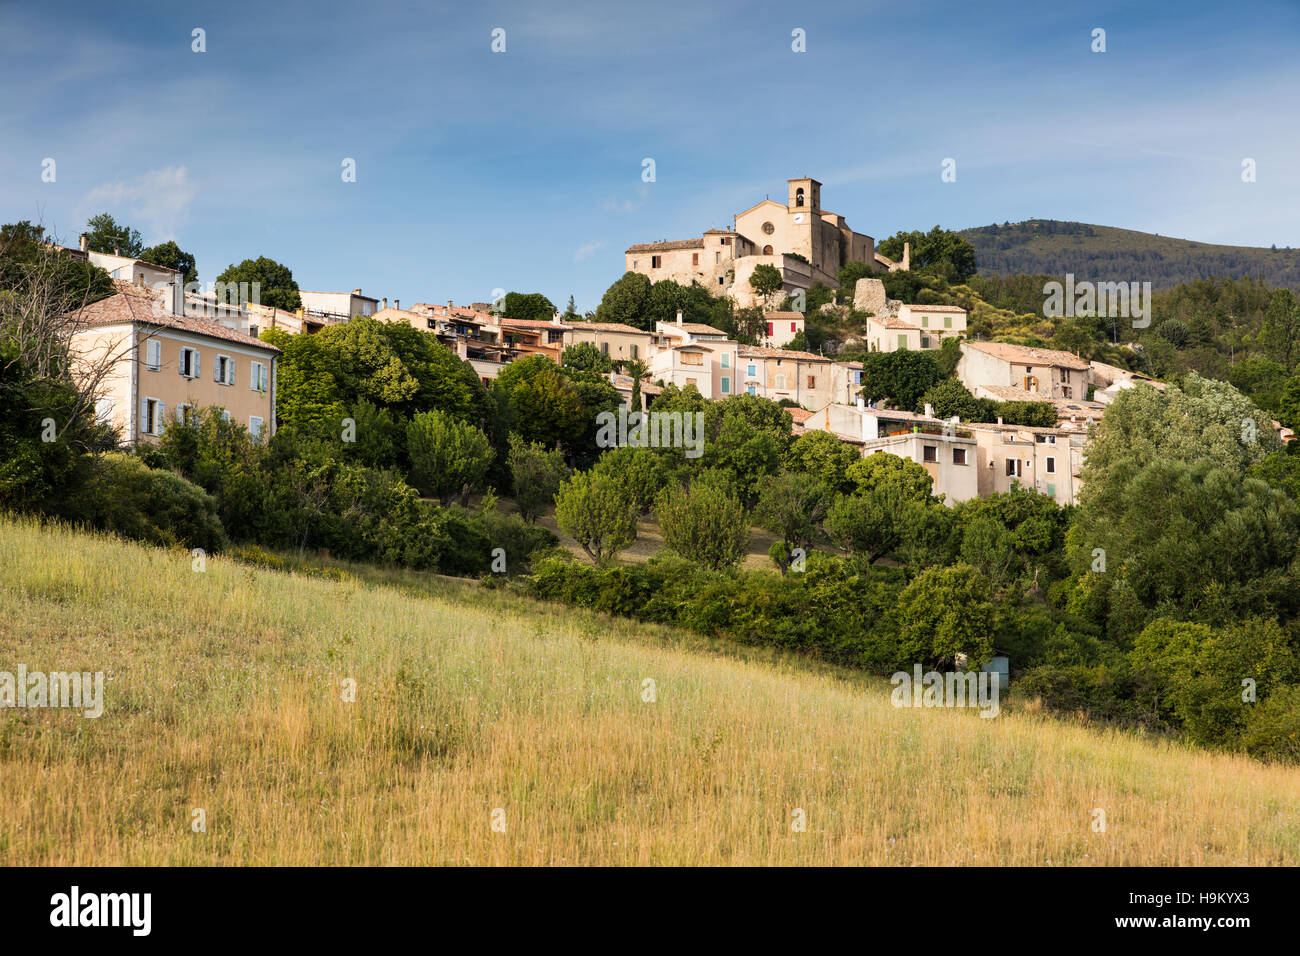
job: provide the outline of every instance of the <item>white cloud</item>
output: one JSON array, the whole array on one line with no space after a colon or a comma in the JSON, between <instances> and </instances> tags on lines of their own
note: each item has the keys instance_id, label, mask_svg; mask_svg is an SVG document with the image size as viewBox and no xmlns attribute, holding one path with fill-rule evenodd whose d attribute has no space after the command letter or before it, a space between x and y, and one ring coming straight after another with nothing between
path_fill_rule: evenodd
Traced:
<instances>
[{"instance_id":1,"label":"white cloud","mask_svg":"<svg viewBox=\"0 0 1300 956\"><path fill-rule=\"evenodd\" d=\"M580 262L588 258L605 245L604 241L596 241L587 243L579 247L575 252L573 258L573 262Z\"/></svg>"},{"instance_id":2,"label":"white cloud","mask_svg":"<svg viewBox=\"0 0 1300 956\"><path fill-rule=\"evenodd\" d=\"M178 231L188 220L189 208L197 193L197 188L191 180L185 165L150 171L129 181L120 181L95 187L87 195L83 204L92 214L102 211L112 212L116 217L141 228L147 245L178 239Z\"/></svg>"}]
</instances>

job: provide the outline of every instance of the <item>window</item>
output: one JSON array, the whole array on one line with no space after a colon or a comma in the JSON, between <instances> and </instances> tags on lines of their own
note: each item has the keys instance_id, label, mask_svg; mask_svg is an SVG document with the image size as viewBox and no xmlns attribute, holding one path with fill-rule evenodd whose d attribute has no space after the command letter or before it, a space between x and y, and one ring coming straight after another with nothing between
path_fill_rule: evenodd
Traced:
<instances>
[{"instance_id":1,"label":"window","mask_svg":"<svg viewBox=\"0 0 1300 956\"><path fill-rule=\"evenodd\" d=\"M100 424L110 424L115 407L115 400L111 397L100 397L96 403L96 421Z\"/></svg>"},{"instance_id":2,"label":"window","mask_svg":"<svg viewBox=\"0 0 1300 956\"><path fill-rule=\"evenodd\" d=\"M163 402L153 398L145 398L142 403L141 426L142 433L152 435L162 435L165 426L164 422L165 406Z\"/></svg>"},{"instance_id":3,"label":"window","mask_svg":"<svg viewBox=\"0 0 1300 956\"><path fill-rule=\"evenodd\" d=\"M937 462L937 446L931 445L923 445L923 462Z\"/></svg>"},{"instance_id":4,"label":"window","mask_svg":"<svg viewBox=\"0 0 1300 956\"><path fill-rule=\"evenodd\" d=\"M1019 477L1021 474L1020 460L1015 458L1008 458L1006 461L1006 476L1011 477Z\"/></svg>"},{"instance_id":5,"label":"window","mask_svg":"<svg viewBox=\"0 0 1300 956\"><path fill-rule=\"evenodd\" d=\"M697 386L698 384L697 379L688 377L686 380L686 384L692 386Z\"/></svg>"},{"instance_id":6,"label":"window","mask_svg":"<svg viewBox=\"0 0 1300 956\"><path fill-rule=\"evenodd\" d=\"M944 318L944 329L952 329L952 317L947 315Z\"/></svg>"},{"instance_id":7,"label":"window","mask_svg":"<svg viewBox=\"0 0 1300 956\"><path fill-rule=\"evenodd\" d=\"M629 346L630 350L630 355L632 359L639 359L639 345L634 343Z\"/></svg>"},{"instance_id":8,"label":"window","mask_svg":"<svg viewBox=\"0 0 1300 956\"><path fill-rule=\"evenodd\" d=\"M200 373L200 356L198 350L187 347L181 347L179 355L179 371L182 376L189 378L197 378Z\"/></svg>"},{"instance_id":9,"label":"window","mask_svg":"<svg viewBox=\"0 0 1300 956\"><path fill-rule=\"evenodd\" d=\"M1024 390L1036 392L1038 391L1038 380L1036 376L1028 375L1024 377Z\"/></svg>"},{"instance_id":10,"label":"window","mask_svg":"<svg viewBox=\"0 0 1300 956\"><path fill-rule=\"evenodd\" d=\"M692 266L699 266L699 253L692 253Z\"/></svg>"},{"instance_id":11,"label":"window","mask_svg":"<svg viewBox=\"0 0 1300 956\"><path fill-rule=\"evenodd\" d=\"M600 345L600 350L603 355L608 355L609 349L608 342L602 342Z\"/></svg>"},{"instance_id":12,"label":"window","mask_svg":"<svg viewBox=\"0 0 1300 956\"><path fill-rule=\"evenodd\" d=\"M699 352L681 352L682 365L703 366L703 355Z\"/></svg>"},{"instance_id":13,"label":"window","mask_svg":"<svg viewBox=\"0 0 1300 956\"><path fill-rule=\"evenodd\" d=\"M724 376L721 379L721 394L730 394L730 377Z\"/></svg>"},{"instance_id":14,"label":"window","mask_svg":"<svg viewBox=\"0 0 1300 956\"><path fill-rule=\"evenodd\" d=\"M720 367L724 369L728 369L731 367L730 360L730 354L723 352L720 357Z\"/></svg>"},{"instance_id":15,"label":"window","mask_svg":"<svg viewBox=\"0 0 1300 956\"><path fill-rule=\"evenodd\" d=\"M715 251L715 264L720 264L721 260L721 251Z\"/></svg>"},{"instance_id":16,"label":"window","mask_svg":"<svg viewBox=\"0 0 1300 956\"><path fill-rule=\"evenodd\" d=\"M807 378L807 389L816 389L816 377L810 374Z\"/></svg>"},{"instance_id":17,"label":"window","mask_svg":"<svg viewBox=\"0 0 1300 956\"><path fill-rule=\"evenodd\" d=\"M1070 386L1066 385L1062 385L1061 388L1063 398L1068 399L1072 399L1072 394Z\"/></svg>"},{"instance_id":18,"label":"window","mask_svg":"<svg viewBox=\"0 0 1300 956\"><path fill-rule=\"evenodd\" d=\"M639 260L633 260L632 265L632 270L634 271L638 268L639 264Z\"/></svg>"},{"instance_id":19,"label":"window","mask_svg":"<svg viewBox=\"0 0 1300 956\"><path fill-rule=\"evenodd\" d=\"M784 374L777 374L775 377L775 388L779 390L784 390L786 387L786 380Z\"/></svg>"},{"instance_id":20,"label":"window","mask_svg":"<svg viewBox=\"0 0 1300 956\"><path fill-rule=\"evenodd\" d=\"M795 202L796 207L804 207L804 189L800 187L796 189Z\"/></svg>"},{"instance_id":21,"label":"window","mask_svg":"<svg viewBox=\"0 0 1300 956\"><path fill-rule=\"evenodd\" d=\"M264 418L257 416L250 416L249 421L249 435L255 441L260 440L264 422Z\"/></svg>"},{"instance_id":22,"label":"window","mask_svg":"<svg viewBox=\"0 0 1300 956\"><path fill-rule=\"evenodd\" d=\"M967 465L967 449L963 448L953 448L953 464L958 465Z\"/></svg>"},{"instance_id":23,"label":"window","mask_svg":"<svg viewBox=\"0 0 1300 956\"><path fill-rule=\"evenodd\" d=\"M930 349L930 340L928 336L922 335L920 338L920 344L922 349Z\"/></svg>"},{"instance_id":24,"label":"window","mask_svg":"<svg viewBox=\"0 0 1300 956\"><path fill-rule=\"evenodd\" d=\"M749 363L747 367L747 375L752 378L757 376L756 363Z\"/></svg>"},{"instance_id":25,"label":"window","mask_svg":"<svg viewBox=\"0 0 1300 956\"><path fill-rule=\"evenodd\" d=\"M267 367L264 363L256 362L252 362L250 372L250 388L259 392L263 392L267 391L268 385L268 380Z\"/></svg>"},{"instance_id":26,"label":"window","mask_svg":"<svg viewBox=\"0 0 1300 956\"><path fill-rule=\"evenodd\" d=\"M770 338L774 333L774 323L768 322L766 324L767 334Z\"/></svg>"},{"instance_id":27,"label":"window","mask_svg":"<svg viewBox=\"0 0 1300 956\"><path fill-rule=\"evenodd\" d=\"M907 334L899 334L897 338L898 338L898 348L905 350L907 349Z\"/></svg>"},{"instance_id":28,"label":"window","mask_svg":"<svg viewBox=\"0 0 1300 956\"><path fill-rule=\"evenodd\" d=\"M1056 494L1056 489L1054 483L1047 483L1047 495L1050 497L1055 498Z\"/></svg>"},{"instance_id":29,"label":"window","mask_svg":"<svg viewBox=\"0 0 1300 956\"><path fill-rule=\"evenodd\" d=\"M727 245L731 244L731 237L725 237L721 239L721 245Z\"/></svg>"},{"instance_id":30,"label":"window","mask_svg":"<svg viewBox=\"0 0 1300 956\"><path fill-rule=\"evenodd\" d=\"M720 276L719 278L718 276L718 281L719 285L725 285L725 278Z\"/></svg>"},{"instance_id":31,"label":"window","mask_svg":"<svg viewBox=\"0 0 1300 956\"><path fill-rule=\"evenodd\" d=\"M921 328L928 328L928 316L921 316Z\"/></svg>"},{"instance_id":32,"label":"window","mask_svg":"<svg viewBox=\"0 0 1300 956\"><path fill-rule=\"evenodd\" d=\"M761 228L765 235L772 235L774 232L774 226L772 222L768 221L763 223Z\"/></svg>"},{"instance_id":33,"label":"window","mask_svg":"<svg viewBox=\"0 0 1300 956\"><path fill-rule=\"evenodd\" d=\"M1047 474L1055 474L1056 471L1055 466L1055 457L1048 456L1045 461L1046 466L1045 469Z\"/></svg>"},{"instance_id":34,"label":"window","mask_svg":"<svg viewBox=\"0 0 1300 956\"><path fill-rule=\"evenodd\" d=\"M748 394L752 396L756 394L756 387L754 384L750 384L747 389Z\"/></svg>"},{"instance_id":35,"label":"window","mask_svg":"<svg viewBox=\"0 0 1300 956\"><path fill-rule=\"evenodd\" d=\"M797 324L794 320L790 324L790 332L797 332Z\"/></svg>"},{"instance_id":36,"label":"window","mask_svg":"<svg viewBox=\"0 0 1300 956\"><path fill-rule=\"evenodd\" d=\"M177 422L183 425L190 425L197 424L197 418L193 406L187 403L182 403L177 406L176 413L176 418Z\"/></svg>"},{"instance_id":37,"label":"window","mask_svg":"<svg viewBox=\"0 0 1300 956\"><path fill-rule=\"evenodd\" d=\"M770 244L763 247L763 255L773 255L773 248Z\"/></svg>"},{"instance_id":38,"label":"window","mask_svg":"<svg viewBox=\"0 0 1300 956\"><path fill-rule=\"evenodd\" d=\"M146 367L150 370L159 371L161 367L161 342L154 339L150 339L146 341Z\"/></svg>"},{"instance_id":39,"label":"window","mask_svg":"<svg viewBox=\"0 0 1300 956\"><path fill-rule=\"evenodd\" d=\"M214 379L218 383L226 385L233 385L235 378L234 361L230 356L218 355L215 360Z\"/></svg>"},{"instance_id":40,"label":"window","mask_svg":"<svg viewBox=\"0 0 1300 956\"><path fill-rule=\"evenodd\" d=\"M662 257L656 255L651 257L651 268L654 269L660 268L661 264Z\"/></svg>"}]
</instances>

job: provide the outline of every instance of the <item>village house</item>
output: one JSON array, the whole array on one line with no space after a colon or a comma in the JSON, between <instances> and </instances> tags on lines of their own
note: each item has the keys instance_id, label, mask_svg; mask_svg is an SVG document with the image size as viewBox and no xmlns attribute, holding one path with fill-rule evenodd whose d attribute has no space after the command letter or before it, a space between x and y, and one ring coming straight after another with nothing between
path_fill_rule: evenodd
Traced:
<instances>
[{"instance_id":1,"label":"village house","mask_svg":"<svg viewBox=\"0 0 1300 956\"><path fill-rule=\"evenodd\" d=\"M738 354L741 375L740 382L741 390L773 401L790 400L807 409L815 409L829 404L833 393L832 361L826 357L801 351L739 345Z\"/></svg>"},{"instance_id":2,"label":"village house","mask_svg":"<svg viewBox=\"0 0 1300 956\"><path fill-rule=\"evenodd\" d=\"M796 311L778 312L763 312L764 332L760 344L767 347L782 348L792 341L796 336L805 330L805 320L802 313Z\"/></svg>"},{"instance_id":3,"label":"village house","mask_svg":"<svg viewBox=\"0 0 1300 956\"><path fill-rule=\"evenodd\" d=\"M79 329L71 338L72 361L83 369L104 364L108 370L96 387L97 420L115 426L125 446L157 441L169 423L183 420L195 408L219 407L258 440L269 436L275 429L275 383L279 349L239 331L208 319L184 314L184 295L179 279L163 292L119 280L116 294L89 305L68 317Z\"/></svg>"},{"instance_id":4,"label":"village house","mask_svg":"<svg viewBox=\"0 0 1300 956\"><path fill-rule=\"evenodd\" d=\"M1005 343L964 341L960 343L961 355L956 370L958 378L977 397L986 397L1001 400L1022 400L1041 401L1055 398L1078 401L1088 399L1089 364L1070 352L1029 347ZM1013 388L1029 394L1031 398L1010 398L991 392L989 388Z\"/></svg>"},{"instance_id":5,"label":"village house","mask_svg":"<svg viewBox=\"0 0 1300 956\"><path fill-rule=\"evenodd\" d=\"M564 347L581 344L591 344L613 361L639 360L646 361L655 349L656 335L622 323L571 321L564 336Z\"/></svg>"},{"instance_id":6,"label":"village house","mask_svg":"<svg viewBox=\"0 0 1300 956\"><path fill-rule=\"evenodd\" d=\"M357 288L348 293L338 293L300 290L299 294L305 314L329 322L348 322L355 316L371 316L381 307L379 301L371 297L364 296L361 289Z\"/></svg>"},{"instance_id":7,"label":"village house","mask_svg":"<svg viewBox=\"0 0 1300 956\"><path fill-rule=\"evenodd\" d=\"M649 361L650 379L683 388L693 384L706 399L725 399L736 393L736 371L738 344L724 337L720 340L694 340L681 344L673 344L657 349Z\"/></svg>"},{"instance_id":8,"label":"village house","mask_svg":"<svg viewBox=\"0 0 1300 956\"><path fill-rule=\"evenodd\" d=\"M897 316L885 313L869 316L866 323L866 336L869 348L874 351L889 352L904 349L916 351L939 349L944 339L964 334L967 328L966 310L953 306L929 306L901 304Z\"/></svg>"},{"instance_id":9,"label":"village house","mask_svg":"<svg viewBox=\"0 0 1300 956\"><path fill-rule=\"evenodd\" d=\"M1053 499L1060 505L1076 504L1080 488L1079 475L1082 467L1085 435L1068 429L999 424L973 423L960 426L974 434L978 447L978 493L982 497L1008 492L1016 485L1036 491Z\"/></svg>"}]
</instances>

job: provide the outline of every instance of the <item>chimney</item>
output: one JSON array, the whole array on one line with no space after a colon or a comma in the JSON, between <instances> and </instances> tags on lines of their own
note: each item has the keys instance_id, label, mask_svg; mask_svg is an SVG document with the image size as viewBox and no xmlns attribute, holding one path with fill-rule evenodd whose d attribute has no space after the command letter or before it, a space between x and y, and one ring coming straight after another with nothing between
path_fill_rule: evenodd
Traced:
<instances>
[{"instance_id":1,"label":"chimney","mask_svg":"<svg viewBox=\"0 0 1300 956\"><path fill-rule=\"evenodd\" d=\"M393 309L400 309L400 300L395 298L394 297L393 304Z\"/></svg>"},{"instance_id":2,"label":"chimney","mask_svg":"<svg viewBox=\"0 0 1300 956\"><path fill-rule=\"evenodd\" d=\"M923 407L925 417L930 418L934 418L933 411L933 406L929 403L925 403Z\"/></svg>"},{"instance_id":3,"label":"chimney","mask_svg":"<svg viewBox=\"0 0 1300 956\"><path fill-rule=\"evenodd\" d=\"M381 297L381 309L387 309L387 297Z\"/></svg>"},{"instance_id":4,"label":"chimney","mask_svg":"<svg viewBox=\"0 0 1300 956\"><path fill-rule=\"evenodd\" d=\"M676 323L679 327L683 325L683 313L681 309L678 309L676 313Z\"/></svg>"},{"instance_id":5,"label":"chimney","mask_svg":"<svg viewBox=\"0 0 1300 956\"><path fill-rule=\"evenodd\" d=\"M1000 415L997 418L997 424L1000 426L1004 425L1003 424L1003 419Z\"/></svg>"},{"instance_id":6,"label":"chimney","mask_svg":"<svg viewBox=\"0 0 1300 956\"><path fill-rule=\"evenodd\" d=\"M185 315L184 291L183 276L178 273L171 283L172 295L172 307L173 315L181 316Z\"/></svg>"},{"instance_id":7,"label":"chimney","mask_svg":"<svg viewBox=\"0 0 1300 956\"><path fill-rule=\"evenodd\" d=\"M864 399L859 395L856 400L856 407L860 410L865 410L865 403Z\"/></svg>"},{"instance_id":8,"label":"chimney","mask_svg":"<svg viewBox=\"0 0 1300 956\"><path fill-rule=\"evenodd\" d=\"M453 305L453 300L447 300L446 307L449 312L452 309Z\"/></svg>"},{"instance_id":9,"label":"chimney","mask_svg":"<svg viewBox=\"0 0 1300 956\"><path fill-rule=\"evenodd\" d=\"M362 288L356 288L352 290L352 295L357 296L362 296Z\"/></svg>"},{"instance_id":10,"label":"chimney","mask_svg":"<svg viewBox=\"0 0 1300 956\"><path fill-rule=\"evenodd\" d=\"M88 236L85 232L79 235L80 249L83 253L88 251Z\"/></svg>"}]
</instances>

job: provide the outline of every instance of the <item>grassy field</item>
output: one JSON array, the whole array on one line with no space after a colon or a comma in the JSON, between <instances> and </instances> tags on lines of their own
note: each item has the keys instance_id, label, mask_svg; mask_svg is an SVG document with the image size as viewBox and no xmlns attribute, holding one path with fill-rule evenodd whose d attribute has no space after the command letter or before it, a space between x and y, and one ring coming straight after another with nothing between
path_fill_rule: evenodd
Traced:
<instances>
[{"instance_id":1,"label":"grassy field","mask_svg":"<svg viewBox=\"0 0 1300 956\"><path fill-rule=\"evenodd\" d=\"M216 558L196 574L189 556L0 519L0 669L105 671L105 714L96 720L63 710L0 709L0 865L43 864L1300 864L1300 771L1046 719L1024 705L983 720L973 711L893 709L886 683L791 659L533 602L466 583L374 571L340 581L258 570ZM194 808L206 813L206 833L191 830ZM1106 810L1106 832L1093 832L1094 808ZM355 703L341 699L348 678L358 682ZM795 809L802 810L807 830L792 829ZM643 700L646 678L655 681L655 700Z\"/></svg>"}]
</instances>

